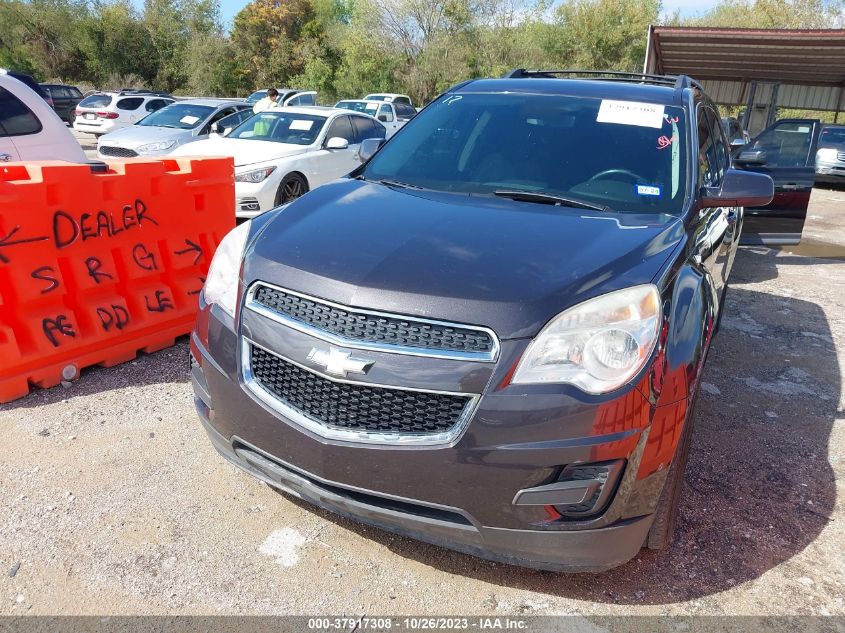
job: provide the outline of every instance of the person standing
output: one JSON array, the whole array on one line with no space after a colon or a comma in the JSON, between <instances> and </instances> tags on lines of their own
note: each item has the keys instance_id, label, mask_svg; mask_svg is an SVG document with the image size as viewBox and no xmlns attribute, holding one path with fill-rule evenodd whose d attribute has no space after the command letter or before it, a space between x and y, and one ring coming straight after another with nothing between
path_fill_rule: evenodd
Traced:
<instances>
[{"instance_id":1,"label":"person standing","mask_svg":"<svg viewBox=\"0 0 845 633\"><path fill-rule=\"evenodd\" d=\"M279 100L279 92L274 88L269 88L267 92L266 96L256 102L253 108L253 112L257 113L281 107Z\"/></svg>"}]
</instances>

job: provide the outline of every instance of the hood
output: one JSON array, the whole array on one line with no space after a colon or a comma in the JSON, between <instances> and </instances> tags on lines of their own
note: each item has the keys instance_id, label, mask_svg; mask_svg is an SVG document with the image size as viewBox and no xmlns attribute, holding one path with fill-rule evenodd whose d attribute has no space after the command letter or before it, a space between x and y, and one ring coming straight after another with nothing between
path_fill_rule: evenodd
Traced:
<instances>
[{"instance_id":1,"label":"hood","mask_svg":"<svg viewBox=\"0 0 845 633\"><path fill-rule=\"evenodd\" d=\"M684 234L682 221L667 215L611 214L492 198L394 189L373 183L345 179L319 187L276 213L252 245L243 270L246 284L258 278L284 287L351 306L490 327L503 339L533 336L548 320L566 308L594 296L624 287L651 282Z\"/></svg>"},{"instance_id":2,"label":"hood","mask_svg":"<svg viewBox=\"0 0 845 633\"><path fill-rule=\"evenodd\" d=\"M184 148L180 148L173 152L174 155L229 156L234 158L235 167L244 166L271 161L301 154L307 151L310 146L298 145L246 139L231 139L219 136L192 143Z\"/></svg>"},{"instance_id":3,"label":"hood","mask_svg":"<svg viewBox=\"0 0 845 633\"><path fill-rule=\"evenodd\" d=\"M130 125L102 136L99 140L99 145L110 145L133 149L145 144L162 141L173 140L184 142L192 137L192 130L182 130L170 128L151 126Z\"/></svg>"}]
</instances>

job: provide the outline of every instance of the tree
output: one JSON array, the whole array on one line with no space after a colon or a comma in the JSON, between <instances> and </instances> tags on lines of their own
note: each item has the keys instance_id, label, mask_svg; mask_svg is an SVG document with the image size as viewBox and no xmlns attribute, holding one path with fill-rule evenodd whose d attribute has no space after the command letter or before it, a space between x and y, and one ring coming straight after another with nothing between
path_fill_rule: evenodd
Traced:
<instances>
[{"instance_id":1,"label":"tree","mask_svg":"<svg viewBox=\"0 0 845 633\"><path fill-rule=\"evenodd\" d=\"M690 24L705 26L760 28L801 28L822 29L842 27L845 22L845 2L841 0L725 0L705 14L688 22Z\"/></svg>"}]
</instances>

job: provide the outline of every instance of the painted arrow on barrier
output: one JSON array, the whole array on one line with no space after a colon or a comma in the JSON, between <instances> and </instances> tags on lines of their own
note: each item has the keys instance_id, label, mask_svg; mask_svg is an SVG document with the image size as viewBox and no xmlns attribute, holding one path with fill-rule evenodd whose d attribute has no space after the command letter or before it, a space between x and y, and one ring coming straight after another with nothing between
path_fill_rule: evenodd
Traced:
<instances>
[{"instance_id":1,"label":"painted arrow on barrier","mask_svg":"<svg viewBox=\"0 0 845 633\"><path fill-rule=\"evenodd\" d=\"M174 254L179 255L187 254L193 252L197 253L194 258L193 264L197 264L203 253L202 247L198 244L186 238L185 241L187 248L180 250L174 252Z\"/></svg>"},{"instance_id":2,"label":"painted arrow on barrier","mask_svg":"<svg viewBox=\"0 0 845 633\"><path fill-rule=\"evenodd\" d=\"M0 248L16 245L41 241L45 241L51 239L48 237L43 237L21 238L14 240L12 239L21 228L19 225L13 228L8 234L0 239ZM0 251L0 263L7 263L11 260Z\"/></svg>"}]
</instances>

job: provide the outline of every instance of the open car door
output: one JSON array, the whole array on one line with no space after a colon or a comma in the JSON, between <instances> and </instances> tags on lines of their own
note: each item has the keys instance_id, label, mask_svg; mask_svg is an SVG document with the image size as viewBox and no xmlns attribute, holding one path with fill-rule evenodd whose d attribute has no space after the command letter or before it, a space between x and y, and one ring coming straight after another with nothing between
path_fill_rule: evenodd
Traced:
<instances>
[{"instance_id":1,"label":"open car door","mask_svg":"<svg viewBox=\"0 0 845 633\"><path fill-rule=\"evenodd\" d=\"M766 129L741 149L734 159L734 164L737 168L769 175L774 183L774 196L772 202L764 207L746 208L740 244L790 245L799 243L806 217L810 197L815 179L815 159L821 127L820 121L815 119L782 119Z\"/></svg>"}]
</instances>

